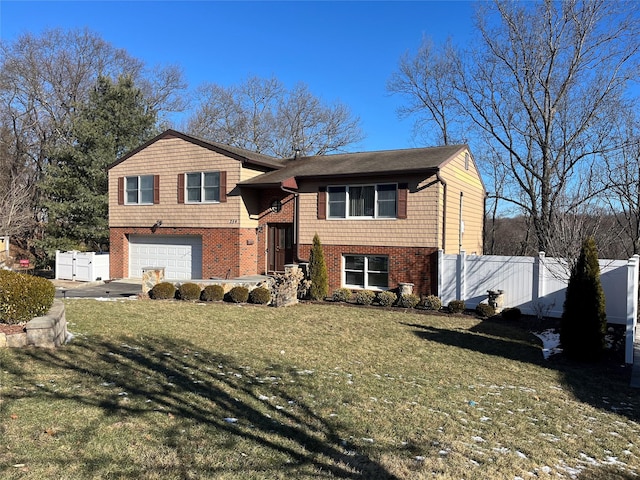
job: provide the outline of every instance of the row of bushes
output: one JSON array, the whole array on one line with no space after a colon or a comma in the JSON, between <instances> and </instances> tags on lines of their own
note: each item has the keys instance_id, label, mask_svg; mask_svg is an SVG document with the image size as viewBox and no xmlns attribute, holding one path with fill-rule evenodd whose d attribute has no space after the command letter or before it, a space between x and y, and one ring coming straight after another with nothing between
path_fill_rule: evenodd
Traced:
<instances>
[{"instance_id":1,"label":"row of bushes","mask_svg":"<svg viewBox=\"0 0 640 480\"><path fill-rule=\"evenodd\" d=\"M52 305L55 295L55 287L51 282L43 278L6 270L0 270L0 322L11 324L16 324L28 321L35 317L45 315Z\"/></svg>"},{"instance_id":2,"label":"row of bushes","mask_svg":"<svg viewBox=\"0 0 640 480\"><path fill-rule=\"evenodd\" d=\"M269 289L263 287L259 287L252 290L242 286L235 286L230 291L225 294L224 288L220 285L208 285L203 289L197 284L188 282L181 285L177 288L171 282L162 282L157 284L150 290L149 294L150 298L159 300L174 299L189 301L201 301L210 302L223 300L235 303L245 303L248 301L255 304L268 304L271 300L271 293Z\"/></svg>"},{"instance_id":3,"label":"row of bushes","mask_svg":"<svg viewBox=\"0 0 640 480\"><path fill-rule=\"evenodd\" d=\"M347 288L341 288L334 291L332 295L332 300L336 302L351 302L360 305L369 305L376 304L382 306L395 306L405 308L421 308L433 311L440 311L443 306L440 298L435 295L431 295L427 296L422 299L417 295L413 294L403 294L399 296L395 293L390 291L375 292L368 290L361 290L354 292ZM481 317L487 318L495 315L495 308L485 303L480 303L475 309L476 314ZM463 300L452 300L447 306L447 310L451 313L461 313L465 311L466 305ZM521 311L517 308L508 308L503 310L502 317L507 320L517 320L521 315Z\"/></svg>"}]
</instances>

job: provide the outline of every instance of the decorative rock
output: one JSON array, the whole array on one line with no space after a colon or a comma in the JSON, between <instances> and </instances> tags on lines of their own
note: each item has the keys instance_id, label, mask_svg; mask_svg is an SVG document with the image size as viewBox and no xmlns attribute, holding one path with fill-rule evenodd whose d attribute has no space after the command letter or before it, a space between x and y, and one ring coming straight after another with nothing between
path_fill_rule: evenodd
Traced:
<instances>
[{"instance_id":1,"label":"decorative rock","mask_svg":"<svg viewBox=\"0 0 640 480\"><path fill-rule=\"evenodd\" d=\"M165 267L142 267L142 293L147 294L156 284L160 283L164 280L165 274Z\"/></svg>"}]
</instances>

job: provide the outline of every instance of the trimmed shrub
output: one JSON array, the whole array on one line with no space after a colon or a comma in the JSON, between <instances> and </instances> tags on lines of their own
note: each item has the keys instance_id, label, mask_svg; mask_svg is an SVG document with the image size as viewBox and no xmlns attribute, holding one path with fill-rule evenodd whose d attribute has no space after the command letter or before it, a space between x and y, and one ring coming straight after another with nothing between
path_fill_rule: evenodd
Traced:
<instances>
[{"instance_id":1,"label":"trimmed shrub","mask_svg":"<svg viewBox=\"0 0 640 480\"><path fill-rule=\"evenodd\" d=\"M162 300L171 299L175 298L176 294L176 288L172 283L168 282L162 282L155 285L149 292L149 297L153 299Z\"/></svg>"},{"instance_id":2,"label":"trimmed shrub","mask_svg":"<svg viewBox=\"0 0 640 480\"><path fill-rule=\"evenodd\" d=\"M332 295L332 300L335 302L347 302L351 299L353 294L351 290L347 288L340 288L336 290L335 290Z\"/></svg>"},{"instance_id":3,"label":"trimmed shrub","mask_svg":"<svg viewBox=\"0 0 640 480\"><path fill-rule=\"evenodd\" d=\"M420 297L415 294L402 294L398 299L397 306L404 308L414 308L418 305L420 301Z\"/></svg>"},{"instance_id":4,"label":"trimmed shrub","mask_svg":"<svg viewBox=\"0 0 640 480\"><path fill-rule=\"evenodd\" d=\"M0 270L0 321L11 324L15 324L28 321L35 317L41 316L47 313L53 303L55 295L55 286L46 279L6 270Z\"/></svg>"},{"instance_id":5,"label":"trimmed shrub","mask_svg":"<svg viewBox=\"0 0 640 480\"><path fill-rule=\"evenodd\" d=\"M448 303L448 308L451 313L463 313L466 307L465 302L462 300L453 300Z\"/></svg>"},{"instance_id":6,"label":"trimmed shrub","mask_svg":"<svg viewBox=\"0 0 640 480\"><path fill-rule=\"evenodd\" d=\"M377 302L382 306L391 306L395 303L397 299L397 295L393 292L389 291L378 292L376 299L377 297Z\"/></svg>"},{"instance_id":7,"label":"trimmed shrub","mask_svg":"<svg viewBox=\"0 0 640 480\"><path fill-rule=\"evenodd\" d=\"M249 297L249 292L248 288L240 286L235 286L227 293L227 297L231 302L238 303L246 303Z\"/></svg>"},{"instance_id":8,"label":"trimmed shrub","mask_svg":"<svg viewBox=\"0 0 640 480\"><path fill-rule=\"evenodd\" d=\"M201 293L201 300L208 302L219 301L223 300L224 296L224 289L221 285L216 284L212 285L207 285Z\"/></svg>"},{"instance_id":9,"label":"trimmed shrub","mask_svg":"<svg viewBox=\"0 0 640 480\"><path fill-rule=\"evenodd\" d=\"M476 306L476 307L475 311L477 315L484 318L488 318L494 316L495 314L495 308L492 306L485 303L481 303Z\"/></svg>"},{"instance_id":10,"label":"trimmed shrub","mask_svg":"<svg viewBox=\"0 0 640 480\"><path fill-rule=\"evenodd\" d=\"M201 290L200 286L194 283L184 283L178 288L177 295L179 299L187 301L192 301L199 300L201 295Z\"/></svg>"},{"instance_id":11,"label":"trimmed shrub","mask_svg":"<svg viewBox=\"0 0 640 480\"><path fill-rule=\"evenodd\" d=\"M600 272L597 249L593 236L584 240L578 260L572 269L568 284L561 322L560 339L564 354L570 358L590 361L599 359L602 355L605 347L606 321L605 298L600 279Z\"/></svg>"},{"instance_id":12,"label":"trimmed shrub","mask_svg":"<svg viewBox=\"0 0 640 480\"><path fill-rule=\"evenodd\" d=\"M517 307L511 307L509 308L505 308L501 313L502 318L505 320L511 321L515 321L520 319L522 315L521 310Z\"/></svg>"},{"instance_id":13,"label":"trimmed shrub","mask_svg":"<svg viewBox=\"0 0 640 480\"><path fill-rule=\"evenodd\" d=\"M258 304L268 304L271 300L271 291L268 289L263 287L259 287L254 289L249 292L249 299L251 303Z\"/></svg>"},{"instance_id":14,"label":"trimmed shrub","mask_svg":"<svg viewBox=\"0 0 640 480\"><path fill-rule=\"evenodd\" d=\"M424 303L423 304L425 308L425 309L429 310L438 311L442 308L442 303L439 297L435 295L429 295L424 299Z\"/></svg>"},{"instance_id":15,"label":"trimmed shrub","mask_svg":"<svg viewBox=\"0 0 640 480\"><path fill-rule=\"evenodd\" d=\"M360 290L355 293L354 298L355 302L360 305L371 305L371 304L375 298L375 292L368 290Z\"/></svg>"},{"instance_id":16,"label":"trimmed shrub","mask_svg":"<svg viewBox=\"0 0 640 480\"><path fill-rule=\"evenodd\" d=\"M328 279L328 272L321 243L317 233L313 236L313 245L310 253L309 270L311 285L310 284L309 294L312 300L324 300L327 295L329 290Z\"/></svg>"}]
</instances>

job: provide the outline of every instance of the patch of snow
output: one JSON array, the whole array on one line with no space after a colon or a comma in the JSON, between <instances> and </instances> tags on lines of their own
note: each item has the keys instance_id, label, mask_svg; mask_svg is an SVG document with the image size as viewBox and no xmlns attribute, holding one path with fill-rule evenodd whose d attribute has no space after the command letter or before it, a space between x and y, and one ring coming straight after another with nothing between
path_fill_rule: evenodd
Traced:
<instances>
[{"instance_id":1,"label":"patch of snow","mask_svg":"<svg viewBox=\"0 0 640 480\"><path fill-rule=\"evenodd\" d=\"M542 350L544 358L547 359L552 355L563 352L559 346L560 344L560 334L551 329L541 332L533 334L542 340L543 346Z\"/></svg>"},{"instance_id":2,"label":"patch of snow","mask_svg":"<svg viewBox=\"0 0 640 480\"><path fill-rule=\"evenodd\" d=\"M482 437L478 436L474 436L473 435L472 440L479 443L485 442L485 441Z\"/></svg>"}]
</instances>

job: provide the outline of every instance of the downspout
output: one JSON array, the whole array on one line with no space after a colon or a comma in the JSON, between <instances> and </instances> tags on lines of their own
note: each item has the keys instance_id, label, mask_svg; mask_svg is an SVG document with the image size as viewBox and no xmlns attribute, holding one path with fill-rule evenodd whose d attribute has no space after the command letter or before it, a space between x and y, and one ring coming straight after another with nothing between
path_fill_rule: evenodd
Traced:
<instances>
[{"instance_id":1,"label":"downspout","mask_svg":"<svg viewBox=\"0 0 640 480\"><path fill-rule=\"evenodd\" d=\"M295 261L298 263L304 263L309 261L300 258L299 226L299 203L298 199L299 195L298 192L289 189L281 185L280 188L283 192L295 195L294 196L294 222L295 242L296 246L295 251Z\"/></svg>"},{"instance_id":2,"label":"downspout","mask_svg":"<svg viewBox=\"0 0 640 480\"><path fill-rule=\"evenodd\" d=\"M445 180L440 176L440 168L436 172L436 178L443 186L443 202L442 225L442 249L443 253L446 253L446 220L447 210L446 206L447 200L447 184Z\"/></svg>"}]
</instances>

